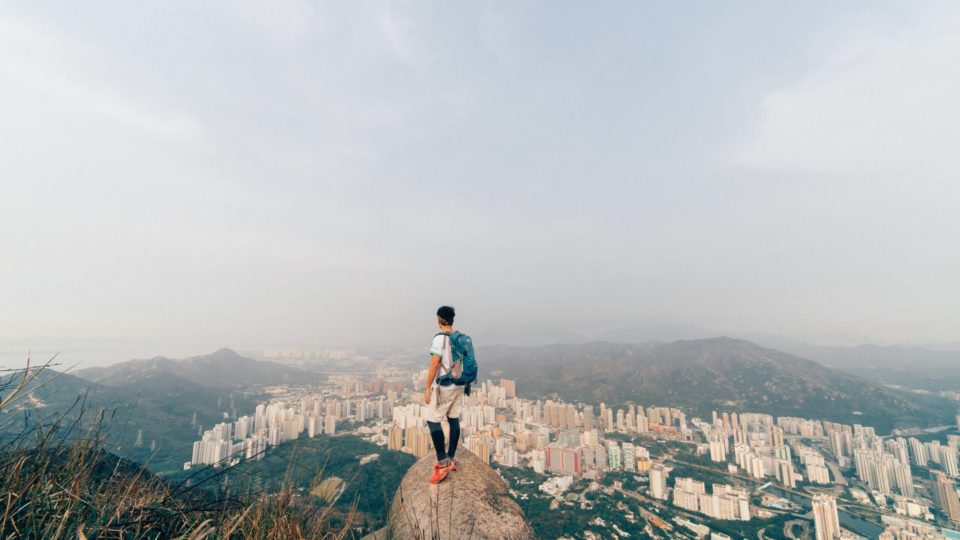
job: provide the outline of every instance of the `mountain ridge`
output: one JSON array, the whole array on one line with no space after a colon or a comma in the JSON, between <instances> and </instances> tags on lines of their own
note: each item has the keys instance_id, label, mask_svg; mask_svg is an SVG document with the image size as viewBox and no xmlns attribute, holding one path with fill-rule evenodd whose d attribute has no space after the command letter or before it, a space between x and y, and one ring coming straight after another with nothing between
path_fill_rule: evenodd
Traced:
<instances>
[{"instance_id":1,"label":"mountain ridge","mask_svg":"<svg viewBox=\"0 0 960 540\"><path fill-rule=\"evenodd\" d=\"M136 359L118 363L103 367L93 367L76 370L74 375L96 383L115 386L134 382L155 373L164 373L186 379L196 384L222 389L254 385L271 385L291 383L307 384L324 380L323 375L298 368L264 360L257 360L245 357L228 348L222 348L212 353L180 359L173 359L162 356L145 359Z\"/></svg>"},{"instance_id":2,"label":"mountain ridge","mask_svg":"<svg viewBox=\"0 0 960 540\"><path fill-rule=\"evenodd\" d=\"M0 430L18 429L12 413L25 412L21 423L40 424L62 415L71 421L83 416L85 423L96 421L99 411L104 411L109 437L107 449L123 457L143 463L156 472L175 472L190 456L190 444L199 436L201 429L232 418L240 411L248 411L262 399L262 386L291 383L306 384L324 379L323 375L275 363L246 358L229 349L222 349L211 354L175 360L164 357L129 361L104 368L91 368L65 373L46 368L28 387L24 399L0 415ZM18 374L0 378L1 384ZM154 442L159 451L153 452Z\"/></svg>"},{"instance_id":3,"label":"mountain ridge","mask_svg":"<svg viewBox=\"0 0 960 540\"><path fill-rule=\"evenodd\" d=\"M897 427L930 425L939 422L951 422L957 406L945 399L894 390L844 372L833 370L814 361L743 340L724 336L716 338L633 344L598 342L580 345L551 345L534 348L492 346L479 350L485 368L516 379L521 391L541 397L553 395L575 401L618 403L635 402L647 405L676 406L706 418L712 410L748 411L872 425L885 432Z\"/></svg>"},{"instance_id":4,"label":"mountain ridge","mask_svg":"<svg viewBox=\"0 0 960 540\"><path fill-rule=\"evenodd\" d=\"M815 345L799 343L786 343L775 348L816 360L831 368L851 373L864 378L886 384L903 386L931 391L954 390L960 386L960 351L940 349L917 345L889 345L863 344L850 347L842 347Z\"/></svg>"}]
</instances>

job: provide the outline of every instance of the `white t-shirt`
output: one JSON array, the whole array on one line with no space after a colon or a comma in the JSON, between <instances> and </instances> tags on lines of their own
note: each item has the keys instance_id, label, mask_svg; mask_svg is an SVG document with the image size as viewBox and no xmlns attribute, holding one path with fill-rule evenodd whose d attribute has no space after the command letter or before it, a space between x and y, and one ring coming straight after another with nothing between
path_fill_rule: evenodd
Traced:
<instances>
[{"instance_id":1,"label":"white t-shirt","mask_svg":"<svg viewBox=\"0 0 960 540\"><path fill-rule=\"evenodd\" d=\"M431 356L440 356L440 361L436 378L438 378L449 373L452 367L452 346L449 340L449 336L439 334L434 337L430 350ZM440 389L446 391L454 390L457 386L453 384L444 386L440 386ZM432 387L435 388L438 386L434 379Z\"/></svg>"}]
</instances>

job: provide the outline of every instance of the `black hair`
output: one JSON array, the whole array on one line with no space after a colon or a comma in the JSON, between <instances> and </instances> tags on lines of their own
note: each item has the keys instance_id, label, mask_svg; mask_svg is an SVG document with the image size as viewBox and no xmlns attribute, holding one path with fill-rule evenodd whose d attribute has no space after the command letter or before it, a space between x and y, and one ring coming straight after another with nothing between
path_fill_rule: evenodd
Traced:
<instances>
[{"instance_id":1,"label":"black hair","mask_svg":"<svg viewBox=\"0 0 960 540\"><path fill-rule=\"evenodd\" d=\"M449 325L453 324L455 316L455 311L453 307L449 306L441 306L437 311L437 316L445 323Z\"/></svg>"}]
</instances>

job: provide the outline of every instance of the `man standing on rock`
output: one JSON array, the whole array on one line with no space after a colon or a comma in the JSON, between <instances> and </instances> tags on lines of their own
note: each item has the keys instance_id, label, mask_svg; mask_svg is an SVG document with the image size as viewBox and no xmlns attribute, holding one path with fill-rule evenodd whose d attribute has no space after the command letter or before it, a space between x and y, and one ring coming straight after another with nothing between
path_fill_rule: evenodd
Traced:
<instances>
[{"instance_id":1,"label":"man standing on rock","mask_svg":"<svg viewBox=\"0 0 960 540\"><path fill-rule=\"evenodd\" d=\"M441 482L451 471L456 471L456 462L454 458L460 434L460 424L459 420L464 386L447 382L445 385L437 382L443 377L450 378L458 366L454 366L451 338L455 313L454 307L442 306L436 311L440 332L435 335L430 351L431 359L425 391L424 403L428 405L426 414L427 424L436 453L437 461L429 481L434 484ZM449 448L445 443L444 435L441 424L445 417L449 425Z\"/></svg>"}]
</instances>

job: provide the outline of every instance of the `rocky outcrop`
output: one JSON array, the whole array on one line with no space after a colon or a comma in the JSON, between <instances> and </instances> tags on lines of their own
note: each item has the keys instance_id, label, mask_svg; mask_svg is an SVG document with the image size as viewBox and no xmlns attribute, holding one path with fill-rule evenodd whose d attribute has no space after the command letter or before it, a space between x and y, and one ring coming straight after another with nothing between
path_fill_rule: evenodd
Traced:
<instances>
[{"instance_id":1,"label":"rocky outcrop","mask_svg":"<svg viewBox=\"0 0 960 540\"><path fill-rule=\"evenodd\" d=\"M535 536L518 504L510 497L507 485L493 469L464 448L458 452L459 468L437 486L427 482L436 459L432 456L424 457L413 465L402 480L391 505L388 526L377 533L376 538L396 540L428 539L432 540L487 539L528 540Z\"/></svg>"}]
</instances>

